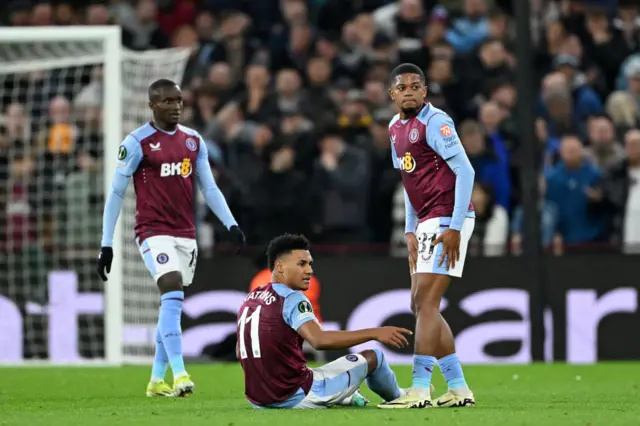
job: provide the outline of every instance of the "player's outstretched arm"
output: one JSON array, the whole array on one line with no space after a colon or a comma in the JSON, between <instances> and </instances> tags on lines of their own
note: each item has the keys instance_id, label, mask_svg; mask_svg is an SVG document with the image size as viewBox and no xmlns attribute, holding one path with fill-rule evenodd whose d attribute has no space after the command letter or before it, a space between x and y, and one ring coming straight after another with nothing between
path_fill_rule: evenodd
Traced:
<instances>
[{"instance_id":1,"label":"player's outstretched arm","mask_svg":"<svg viewBox=\"0 0 640 426\"><path fill-rule=\"evenodd\" d=\"M398 348L402 348L409 345L405 335L410 335L413 333L406 329L395 327L387 327L375 328L351 331L324 331L316 321L308 321L301 325L297 331L311 346L318 350L323 350L346 349L373 340Z\"/></svg>"},{"instance_id":2,"label":"player's outstretched arm","mask_svg":"<svg viewBox=\"0 0 640 426\"><path fill-rule=\"evenodd\" d=\"M297 291L287 296L283 307L283 318L285 322L317 350L344 349L372 340L376 340L389 345L400 348L407 346L408 342L404 336L412 334L410 330L394 327L386 327L352 331L324 331L318 323L311 304L303 292Z\"/></svg>"},{"instance_id":3,"label":"player's outstretched arm","mask_svg":"<svg viewBox=\"0 0 640 426\"><path fill-rule=\"evenodd\" d=\"M234 217L229 208L225 198L216 183L209 163L207 146L202 137L198 136L200 140L200 145L196 162L196 177L202 193L208 206L211 210L231 233L235 243L239 250L245 245L245 238L244 234L240 229Z\"/></svg>"},{"instance_id":4,"label":"player's outstretched arm","mask_svg":"<svg viewBox=\"0 0 640 426\"><path fill-rule=\"evenodd\" d=\"M101 249L97 267L99 275L105 282L107 279L105 271L110 272L113 255L112 251L114 230L122 205L123 200L130 178L137 169L142 159L143 154L139 143L133 136L128 135L119 147L118 156L118 162L112 180L111 188L106 199L103 215L103 230L101 244Z\"/></svg>"}]
</instances>

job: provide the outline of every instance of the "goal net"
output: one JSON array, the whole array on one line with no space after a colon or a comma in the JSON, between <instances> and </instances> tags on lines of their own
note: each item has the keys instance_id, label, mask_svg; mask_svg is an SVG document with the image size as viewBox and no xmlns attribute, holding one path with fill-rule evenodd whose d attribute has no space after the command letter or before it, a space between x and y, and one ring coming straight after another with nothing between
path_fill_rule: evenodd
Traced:
<instances>
[{"instance_id":1,"label":"goal net","mask_svg":"<svg viewBox=\"0 0 640 426\"><path fill-rule=\"evenodd\" d=\"M158 292L141 259L133 240L135 209L133 185L129 186L114 242L116 257L110 280L104 284L96 274L95 261L100 245L105 190L110 184L118 146L124 135L150 119L146 88L154 79L167 78L180 82L190 53L186 48L138 52L127 51L119 45L120 31L114 28L65 27L45 30L1 29L0 34L0 270L0 363L13 364L36 360L57 363L142 361L152 353L158 306Z\"/></svg>"}]
</instances>

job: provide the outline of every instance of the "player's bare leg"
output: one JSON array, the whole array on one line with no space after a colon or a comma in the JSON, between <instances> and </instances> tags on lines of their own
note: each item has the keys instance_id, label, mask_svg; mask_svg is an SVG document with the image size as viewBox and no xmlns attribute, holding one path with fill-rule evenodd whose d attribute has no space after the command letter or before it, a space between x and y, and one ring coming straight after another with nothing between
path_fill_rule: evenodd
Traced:
<instances>
[{"instance_id":1,"label":"player's bare leg","mask_svg":"<svg viewBox=\"0 0 640 426\"><path fill-rule=\"evenodd\" d=\"M450 284L450 276L438 274L414 273L411 278L411 308L416 317L415 342L415 349L412 386L404 396L386 404L381 404L381 408L428 408L433 406L431 395L433 388L431 384L432 373L439 358L447 359L448 355L453 355L455 351L453 336L450 329L440 314L440 304L443 296Z\"/></svg>"},{"instance_id":2,"label":"player's bare leg","mask_svg":"<svg viewBox=\"0 0 640 426\"><path fill-rule=\"evenodd\" d=\"M438 364L448 385L448 391L433 401L433 406L442 408L449 407L475 407L475 399L465 380L460 362L455 352L455 348L454 337L448 324L441 315L441 342L440 354L438 357Z\"/></svg>"},{"instance_id":3,"label":"player's bare leg","mask_svg":"<svg viewBox=\"0 0 640 426\"><path fill-rule=\"evenodd\" d=\"M440 314L441 328L440 349L438 357L439 359L448 355L455 354L455 340L452 332L450 327L445 319Z\"/></svg>"},{"instance_id":4,"label":"player's bare leg","mask_svg":"<svg viewBox=\"0 0 640 426\"><path fill-rule=\"evenodd\" d=\"M174 376L173 391L174 396L182 397L190 395L194 389L194 385L185 369L182 353L182 346L181 317L184 295L181 272L176 271L172 271L160 277L157 282L161 295L161 301L159 321L159 327L162 339L162 342L167 354L168 361Z\"/></svg>"},{"instance_id":5,"label":"player's bare leg","mask_svg":"<svg viewBox=\"0 0 640 426\"><path fill-rule=\"evenodd\" d=\"M430 388L432 372L437 362L437 357L440 353L440 343L442 332L440 317L440 302L449 285L450 277L443 275L419 273L414 275L416 284L412 289L412 301L415 311L416 318L414 358L412 387L411 392L424 399L423 406L431 405L431 395Z\"/></svg>"},{"instance_id":6,"label":"player's bare leg","mask_svg":"<svg viewBox=\"0 0 640 426\"><path fill-rule=\"evenodd\" d=\"M416 355L430 354L429 364L435 357L448 385L448 391L432 402L434 407L444 407L475 406L475 399L465 380L459 360L455 352L455 341L451 330L448 324L439 312L439 307L443 296L449 286L451 280L450 276L435 274L413 274L412 279L412 308L417 317L416 330ZM434 327L425 328L421 325L426 322ZM414 385L415 387L416 369L414 360ZM421 306L429 306L428 311L424 312ZM434 311L433 306L437 306L437 315ZM432 290L424 291L425 287ZM425 335L430 336L425 340ZM437 328L437 332L433 331Z\"/></svg>"}]
</instances>

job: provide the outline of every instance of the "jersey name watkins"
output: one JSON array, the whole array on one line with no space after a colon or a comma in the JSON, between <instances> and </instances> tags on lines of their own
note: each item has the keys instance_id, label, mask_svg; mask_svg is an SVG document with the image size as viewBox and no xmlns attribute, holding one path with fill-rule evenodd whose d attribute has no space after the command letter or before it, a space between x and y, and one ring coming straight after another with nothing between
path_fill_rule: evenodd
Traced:
<instances>
[{"instance_id":1,"label":"jersey name watkins","mask_svg":"<svg viewBox=\"0 0 640 426\"><path fill-rule=\"evenodd\" d=\"M245 298L245 301L252 300L263 300L266 305L270 305L274 302L276 301L276 296L272 293L268 291L255 291L251 293Z\"/></svg>"}]
</instances>

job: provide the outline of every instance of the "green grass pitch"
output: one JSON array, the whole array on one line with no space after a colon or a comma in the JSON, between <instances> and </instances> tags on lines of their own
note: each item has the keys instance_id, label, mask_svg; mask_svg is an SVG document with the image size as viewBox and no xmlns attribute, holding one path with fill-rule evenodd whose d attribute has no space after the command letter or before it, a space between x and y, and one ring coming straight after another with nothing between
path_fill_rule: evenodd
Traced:
<instances>
[{"instance_id":1,"label":"green grass pitch","mask_svg":"<svg viewBox=\"0 0 640 426\"><path fill-rule=\"evenodd\" d=\"M597 426L640 425L640 363L604 363L591 366L573 366L561 364L521 366L467 366L465 374L475 393L478 405L475 409L379 410L374 407L380 400L363 385L363 392L372 402L368 408L335 408L328 410L255 410L243 399L243 376L239 364L191 365L189 370L196 384L196 394L184 399L149 399L144 393L150 371L149 367L95 368L22 367L18 368L0 368L0 425L50 426L147 425L224 426L288 424L310 426L440 425L444 426L475 425ZM396 367L401 387L410 384L410 367ZM439 370L433 377L437 396L445 390Z\"/></svg>"}]
</instances>

